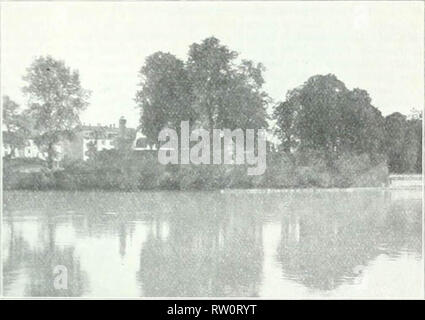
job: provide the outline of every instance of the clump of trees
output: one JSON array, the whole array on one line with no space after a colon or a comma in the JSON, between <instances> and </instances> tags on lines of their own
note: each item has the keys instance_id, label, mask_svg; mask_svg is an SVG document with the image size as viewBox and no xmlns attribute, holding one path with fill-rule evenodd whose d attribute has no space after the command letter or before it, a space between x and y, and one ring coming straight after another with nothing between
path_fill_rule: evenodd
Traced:
<instances>
[{"instance_id":1,"label":"clump of trees","mask_svg":"<svg viewBox=\"0 0 425 320\"><path fill-rule=\"evenodd\" d=\"M221 44L217 38L211 36L200 43L195 43L190 46L187 61L182 61L170 53L157 52L147 57L144 64L139 73L140 78L139 89L136 94L136 100L141 113L140 126L152 145L157 143L158 134L163 127L174 128L179 133L180 121L189 121L192 128L199 127L211 130L215 128L226 128L230 129L241 128L259 129L267 127L267 118L266 107L269 101L269 97L262 88L264 81L263 77L264 67L249 60L240 60L238 53Z\"/></svg>"},{"instance_id":2,"label":"clump of trees","mask_svg":"<svg viewBox=\"0 0 425 320\"><path fill-rule=\"evenodd\" d=\"M384 118L379 110L372 105L370 96L367 91L356 88L350 91L334 74L311 76L305 83L287 93L285 101L277 104L274 109L273 117L276 121L277 128L276 133L282 141L281 150L287 154L304 153L314 151L322 155L328 166L336 169L338 161L350 154L354 157L358 155L366 155L369 159L372 166L383 162L387 163L391 172L421 172L422 138L422 116L419 112L409 119L399 113L392 114Z\"/></svg>"},{"instance_id":3,"label":"clump of trees","mask_svg":"<svg viewBox=\"0 0 425 320\"><path fill-rule=\"evenodd\" d=\"M27 69L23 79L26 84L22 90L28 102L28 106L20 111L19 106L8 97L3 97L3 121L9 138L8 142L12 149L23 147L27 139L31 138L41 150L47 154L47 166L51 169L56 153L55 147L61 140L71 138L73 129L79 122L79 113L87 107L90 92L82 88L78 71L70 69L63 61L57 60L49 56L42 56L35 59Z\"/></svg>"},{"instance_id":4,"label":"clump of trees","mask_svg":"<svg viewBox=\"0 0 425 320\"><path fill-rule=\"evenodd\" d=\"M285 151L310 149L323 151L329 158L333 158L347 151L352 151L360 153L366 153L373 157L383 152L383 140L385 136L384 125L384 120L378 109L371 105L371 99L366 91L360 89L348 90L343 82L338 79L333 75L318 75L310 78L301 86L288 92L286 100L275 107L274 111L277 127L277 134L282 138L282 147Z\"/></svg>"}]
</instances>

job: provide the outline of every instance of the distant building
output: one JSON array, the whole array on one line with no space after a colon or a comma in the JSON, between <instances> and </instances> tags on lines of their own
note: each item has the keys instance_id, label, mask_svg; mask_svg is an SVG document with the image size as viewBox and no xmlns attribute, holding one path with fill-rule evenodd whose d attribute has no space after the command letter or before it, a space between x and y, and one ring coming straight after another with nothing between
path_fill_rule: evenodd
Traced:
<instances>
[{"instance_id":1,"label":"distant building","mask_svg":"<svg viewBox=\"0 0 425 320\"><path fill-rule=\"evenodd\" d=\"M135 150L156 150L156 146L149 146L145 136L133 128L126 128L126 118L122 117L119 119L118 128L115 124L107 125L80 125L73 129L74 135L70 140L63 140L55 146L56 156L55 162L57 163L65 158L85 161L89 159L90 148L94 148L94 150L98 151L116 149L122 146L127 146ZM8 156L12 158L37 158L43 160L47 160L47 153L43 151L37 146L32 138L27 139L24 146L13 150L13 154L11 155L12 149L11 144L12 138L7 132L3 132L2 153L3 157Z\"/></svg>"},{"instance_id":2,"label":"distant building","mask_svg":"<svg viewBox=\"0 0 425 320\"><path fill-rule=\"evenodd\" d=\"M97 151L116 149L121 143L131 145L135 137L136 133L135 129L126 127L126 121L124 117L120 117L118 128L114 125L101 125L99 124L95 126L91 125L82 125L75 128L74 132L74 136L71 140L62 142L64 151L64 157L72 159L77 159L85 161L89 159L89 151L92 146Z\"/></svg>"},{"instance_id":3,"label":"distant building","mask_svg":"<svg viewBox=\"0 0 425 320\"><path fill-rule=\"evenodd\" d=\"M2 158L7 156L13 159L18 158L40 159L45 160L47 159L47 152L42 151L36 144L33 138L28 138L25 142L24 146L16 148L13 151L10 141L11 138L8 132L3 132L2 153ZM62 153L62 145L56 145L55 150L57 154L55 161L60 161Z\"/></svg>"}]
</instances>

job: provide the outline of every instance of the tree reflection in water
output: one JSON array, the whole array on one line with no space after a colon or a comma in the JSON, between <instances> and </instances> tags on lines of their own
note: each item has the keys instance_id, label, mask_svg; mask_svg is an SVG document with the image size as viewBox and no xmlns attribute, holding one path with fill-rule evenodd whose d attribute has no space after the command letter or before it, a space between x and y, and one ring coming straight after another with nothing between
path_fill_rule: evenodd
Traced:
<instances>
[{"instance_id":1,"label":"tree reflection in water","mask_svg":"<svg viewBox=\"0 0 425 320\"><path fill-rule=\"evenodd\" d=\"M27 270L24 291L24 296L61 297L68 297L83 296L87 282L87 278L81 269L79 260L75 253L75 249L73 245L60 246L55 243L55 234L56 224L53 218L49 217L43 222L37 243L30 244L26 241L21 233L16 234L13 223L10 224L10 230L11 234L7 257L3 265L6 282L5 289L17 278L12 276L15 271L21 268ZM54 288L54 282L55 278L58 274L54 274L56 266L62 266L66 267L67 275L67 288Z\"/></svg>"},{"instance_id":2,"label":"tree reflection in water","mask_svg":"<svg viewBox=\"0 0 425 320\"><path fill-rule=\"evenodd\" d=\"M247 297L274 293L275 289L289 295L291 288L313 289L325 293L346 284L356 284L362 281L363 275L370 274L371 265L384 258L379 267L386 268L388 261L406 261L402 268L417 267L421 260L422 209L420 197L402 199L402 193L376 189L372 190L319 190L287 191L177 192L109 193L103 192L77 193L42 192L29 195L24 192L8 192L5 197L4 236L3 251L4 291L6 295L53 296L77 296L104 293L107 286L109 294L119 291L121 295L222 297L229 296ZM53 289L54 267L63 264L68 270L69 286L67 292ZM68 240L62 231L71 232ZM289 287L281 289L279 283ZM302 296L306 291L298 291Z\"/></svg>"},{"instance_id":3,"label":"tree reflection in water","mask_svg":"<svg viewBox=\"0 0 425 320\"><path fill-rule=\"evenodd\" d=\"M184 201L176 203L174 211L162 220L157 218L153 223L155 226L149 234L140 254L140 269L138 276L144 296L256 296L261 278L262 262L262 226L258 214L251 212L244 212L232 210L232 206L238 206L237 203L224 199L217 193L213 198L200 194L198 198L185 196ZM165 239L159 231L167 218L169 223L169 234Z\"/></svg>"},{"instance_id":4,"label":"tree reflection in water","mask_svg":"<svg viewBox=\"0 0 425 320\"><path fill-rule=\"evenodd\" d=\"M336 197L326 193L313 195L303 199L303 206L299 205L300 199L296 197L292 198L281 219L281 239L278 249L278 257L284 277L292 279L312 289L331 290L344 283L352 281L357 277L361 275L362 269L379 255L384 254L390 257L404 251L416 253L419 260L421 253L421 202L413 200L407 201L391 201L388 194L377 197L374 193L369 194L347 193L342 196Z\"/></svg>"}]
</instances>

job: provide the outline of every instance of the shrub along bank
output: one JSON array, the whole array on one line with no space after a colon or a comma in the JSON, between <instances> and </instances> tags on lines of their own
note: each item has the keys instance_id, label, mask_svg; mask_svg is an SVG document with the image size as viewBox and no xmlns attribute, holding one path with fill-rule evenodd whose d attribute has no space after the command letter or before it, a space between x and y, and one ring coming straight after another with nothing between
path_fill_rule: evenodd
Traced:
<instances>
[{"instance_id":1,"label":"shrub along bank","mask_svg":"<svg viewBox=\"0 0 425 320\"><path fill-rule=\"evenodd\" d=\"M379 187L383 186L387 183L388 169L385 161L372 159L366 154L343 153L334 159L330 159L320 152L314 151L306 151L293 154L288 154L281 152L272 152L268 154L266 171L263 175L255 176L247 176L247 167L242 165L161 165L158 161L155 153L121 153L115 150L98 152L95 158L85 162L65 160L62 165L63 169L51 171L38 163L40 169L22 170L22 166L16 164L16 160L3 159L3 189L44 190L48 189L65 190L121 190L125 191L148 190L210 190L232 188L244 189L249 188L271 188L275 189L290 188L318 188Z\"/></svg>"}]
</instances>

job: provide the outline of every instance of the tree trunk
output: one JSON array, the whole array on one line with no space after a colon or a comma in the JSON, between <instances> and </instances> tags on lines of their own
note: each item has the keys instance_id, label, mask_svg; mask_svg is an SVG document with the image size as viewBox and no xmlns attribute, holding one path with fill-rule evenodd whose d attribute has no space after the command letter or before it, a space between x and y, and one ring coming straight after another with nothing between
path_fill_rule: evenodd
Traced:
<instances>
[{"instance_id":1,"label":"tree trunk","mask_svg":"<svg viewBox=\"0 0 425 320\"><path fill-rule=\"evenodd\" d=\"M212 141L214 125L213 115L210 109L207 110L209 110L208 115L209 136L210 142L209 140L210 154L210 160L209 158L211 165L213 162L213 141Z\"/></svg>"},{"instance_id":2,"label":"tree trunk","mask_svg":"<svg viewBox=\"0 0 425 320\"><path fill-rule=\"evenodd\" d=\"M290 154L291 152L291 141L292 143L290 135L287 135L286 137L286 141L283 146L283 150L286 154Z\"/></svg>"},{"instance_id":3,"label":"tree trunk","mask_svg":"<svg viewBox=\"0 0 425 320\"><path fill-rule=\"evenodd\" d=\"M47 157L47 164L49 169L52 169L53 167L53 157L54 155L53 144L51 143L48 144Z\"/></svg>"}]
</instances>

